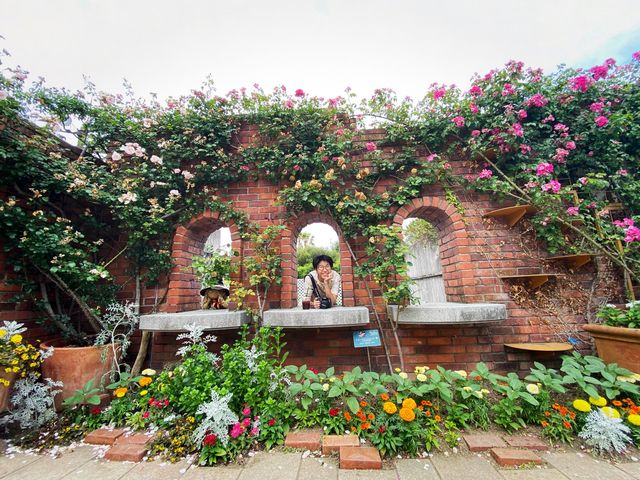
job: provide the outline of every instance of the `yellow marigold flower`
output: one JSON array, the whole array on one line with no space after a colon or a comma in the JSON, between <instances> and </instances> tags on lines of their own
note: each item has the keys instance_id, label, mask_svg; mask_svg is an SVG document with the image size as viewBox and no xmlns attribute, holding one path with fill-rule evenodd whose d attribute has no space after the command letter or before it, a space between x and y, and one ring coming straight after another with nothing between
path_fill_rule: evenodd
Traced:
<instances>
[{"instance_id":1,"label":"yellow marigold flower","mask_svg":"<svg viewBox=\"0 0 640 480\"><path fill-rule=\"evenodd\" d=\"M12 368L12 370L15 374L16 373L20 371L20 368L17 366L16 366Z\"/></svg>"},{"instance_id":2,"label":"yellow marigold flower","mask_svg":"<svg viewBox=\"0 0 640 480\"><path fill-rule=\"evenodd\" d=\"M605 406L600 409L600 411L608 417L611 418L620 418L620 413L616 409L611 407Z\"/></svg>"},{"instance_id":3,"label":"yellow marigold flower","mask_svg":"<svg viewBox=\"0 0 640 480\"><path fill-rule=\"evenodd\" d=\"M144 387L152 383L152 378L148 377L145 376L140 379L139 382L138 382L141 387Z\"/></svg>"},{"instance_id":4,"label":"yellow marigold flower","mask_svg":"<svg viewBox=\"0 0 640 480\"><path fill-rule=\"evenodd\" d=\"M326 383L322 385L322 390L326 392L327 391L330 389L330 385L327 383Z\"/></svg>"},{"instance_id":5,"label":"yellow marigold flower","mask_svg":"<svg viewBox=\"0 0 640 480\"><path fill-rule=\"evenodd\" d=\"M401 378L406 379L408 378L408 374L405 372L401 372L398 374Z\"/></svg>"},{"instance_id":6,"label":"yellow marigold flower","mask_svg":"<svg viewBox=\"0 0 640 480\"><path fill-rule=\"evenodd\" d=\"M129 390L125 387L119 387L114 391L114 395L119 398L123 397L127 392Z\"/></svg>"},{"instance_id":7,"label":"yellow marigold flower","mask_svg":"<svg viewBox=\"0 0 640 480\"><path fill-rule=\"evenodd\" d=\"M414 411L410 408L408 408L404 407L400 409L399 415L404 421L409 422L413 421L415 419L415 415Z\"/></svg>"},{"instance_id":8,"label":"yellow marigold flower","mask_svg":"<svg viewBox=\"0 0 640 480\"><path fill-rule=\"evenodd\" d=\"M540 393L540 389L538 385L534 384L528 384L526 387L526 389L530 394L535 395L539 394Z\"/></svg>"},{"instance_id":9,"label":"yellow marigold flower","mask_svg":"<svg viewBox=\"0 0 640 480\"><path fill-rule=\"evenodd\" d=\"M636 426L640 426L640 414L632 414L628 416L627 419L631 424Z\"/></svg>"},{"instance_id":10,"label":"yellow marigold flower","mask_svg":"<svg viewBox=\"0 0 640 480\"><path fill-rule=\"evenodd\" d=\"M416 379L421 382L423 382L427 381L427 377L426 375L422 373L418 373L416 376Z\"/></svg>"},{"instance_id":11,"label":"yellow marigold flower","mask_svg":"<svg viewBox=\"0 0 640 480\"><path fill-rule=\"evenodd\" d=\"M591 411L591 405L586 401L582 399L575 399L572 405L575 409L581 412L587 412Z\"/></svg>"},{"instance_id":12,"label":"yellow marigold flower","mask_svg":"<svg viewBox=\"0 0 640 480\"><path fill-rule=\"evenodd\" d=\"M402 404L403 409L404 408L415 409L417 406L416 402L411 398L405 398Z\"/></svg>"},{"instance_id":13,"label":"yellow marigold flower","mask_svg":"<svg viewBox=\"0 0 640 480\"><path fill-rule=\"evenodd\" d=\"M7 333L7 331L3 329L0 329L0 337L5 337Z\"/></svg>"},{"instance_id":14,"label":"yellow marigold flower","mask_svg":"<svg viewBox=\"0 0 640 480\"><path fill-rule=\"evenodd\" d=\"M188 416L187 419L186 419L188 423L194 423L195 421L195 417L191 416Z\"/></svg>"},{"instance_id":15,"label":"yellow marigold flower","mask_svg":"<svg viewBox=\"0 0 640 480\"><path fill-rule=\"evenodd\" d=\"M140 396L146 396L148 394L148 390L144 389L146 390L141 390L139 393Z\"/></svg>"},{"instance_id":16,"label":"yellow marigold flower","mask_svg":"<svg viewBox=\"0 0 640 480\"><path fill-rule=\"evenodd\" d=\"M394 369L396 373L400 373L401 371L401 369L397 367Z\"/></svg>"},{"instance_id":17,"label":"yellow marigold flower","mask_svg":"<svg viewBox=\"0 0 640 480\"><path fill-rule=\"evenodd\" d=\"M5 372L7 373L11 373L13 371L12 367L5 367Z\"/></svg>"},{"instance_id":18,"label":"yellow marigold flower","mask_svg":"<svg viewBox=\"0 0 640 480\"><path fill-rule=\"evenodd\" d=\"M596 406L601 407L603 407L607 405L607 401L603 396L602 398L601 396L597 398L589 397L589 402Z\"/></svg>"},{"instance_id":19,"label":"yellow marigold flower","mask_svg":"<svg viewBox=\"0 0 640 480\"><path fill-rule=\"evenodd\" d=\"M14 334L9 340L15 344L18 344L22 342L23 337L19 334Z\"/></svg>"},{"instance_id":20,"label":"yellow marigold flower","mask_svg":"<svg viewBox=\"0 0 640 480\"><path fill-rule=\"evenodd\" d=\"M147 368L141 372L142 375L147 376L153 376L157 374L156 370L149 368Z\"/></svg>"},{"instance_id":21,"label":"yellow marigold flower","mask_svg":"<svg viewBox=\"0 0 640 480\"><path fill-rule=\"evenodd\" d=\"M398 409L396 405L392 402L385 402L383 405L383 409L386 413L391 415L396 413Z\"/></svg>"}]
</instances>

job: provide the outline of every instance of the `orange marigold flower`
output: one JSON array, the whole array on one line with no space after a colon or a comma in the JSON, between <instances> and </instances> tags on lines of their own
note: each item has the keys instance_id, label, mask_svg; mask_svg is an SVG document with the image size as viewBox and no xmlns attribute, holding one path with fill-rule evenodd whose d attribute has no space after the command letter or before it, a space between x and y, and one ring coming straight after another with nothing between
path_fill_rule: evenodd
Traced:
<instances>
[{"instance_id":1,"label":"orange marigold flower","mask_svg":"<svg viewBox=\"0 0 640 480\"><path fill-rule=\"evenodd\" d=\"M351 432L355 433L356 431L356 427L354 426L351 427Z\"/></svg>"},{"instance_id":2,"label":"orange marigold flower","mask_svg":"<svg viewBox=\"0 0 640 480\"><path fill-rule=\"evenodd\" d=\"M434 418L434 419L436 422L440 422L441 421L441 417L440 415L436 415Z\"/></svg>"},{"instance_id":3,"label":"orange marigold flower","mask_svg":"<svg viewBox=\"0 0 640 480\"><path fill-rule=\"evenodd\" d=\"M361 402L360 400L360 406L363 408L368 406L366 405L368 405L366 401L362 400Z\"/></svg>"},{"instance_id":4,"label":"orange marigold flower","mask_svg":"<svg viewBox=\"0 0 640 480\"><path fill-rule=\"evenodd\" d=\"M427 410L425 413L427 417L430 417L432 415L431 411Z\"/></svg>"},{"instance_id":5,"label":"orange marigold flower","mask_svg":"<svg viewBox=\"0 0 640 480\"><path fill-rule=\"evenodd\" d=\"M366 429L370 428L370 424L366 422L363 422L360 427L362 431L363 430L368 430Z\"/></svg>"},{"instance_id":6,"label":"orange marigold flower","mask_svg":"<svg viewBox=\"0 0 640 480\"><path fill-rule=\"evenodd\" d=\"M421 405L417 407L418 410L423 411L424 407L424 406Z\"/></svg>"},{"instance_id":7,"label":"orange marigold flower","mask_svg":"<svg viewBox=\"0 0 640 480\"><path fill-rule=\"evenodd\" d=\"M125 387L119 387L114 391L114 395L119 398L123 397L127 392L129 390Z\"/></svg>"},{"instance_id":8,"label":"orange marigold flower","mask_svg":"<svg viewBox=\"0 0 640 480\"><path fill-rule=\"evenodd\" d=\"M427 406L427 402L426 400L422 400L421 403L422 406Z\"/></svg>"},{"instance_id":9,"label":"orange marigold flower","mask_svg":"<svg viewBox=\"0 0 640 480\"><path fill-rule=\"evenodd\" d=\"M617 407L621 407L622 406L622 402L618 400L614 400L613 399L612 404Z\"/></svg>"},{"instance_id":10,"label":"orange marigold flower","mask_svg":"<svg viewBox=\"0 0 640 480\"><path fill-rule=\"evenodd\" d=\"M549 411L545 411L544 413L545 417L549 417L551 416L551 412Z\"/></svg>"},{"instance_id":11,"label":"orange marigold flower","mask_svg":"<svg viewBox=\"0 0 640 480\"><path fill-rule=\"evenodd\" d=\"M399 414L403 421L409 422L413 421L415 418L415 414L413 410L410 408L404 407L400 409L400 413Z\"/></svg>"},{"instance_id":12,"label":"orange marigold flower","mask_svg":"<svg viewBox=\"0 0 640 480\"><path fill-rule=\"evenodd\" d=\"M474 377L474 380L478 381L482 380L482 377L479 375L478 375Z\"/></svg>"},{"instance_id":13,"label":"orange marigold flower","mask_svg":"<svg viewBox=\"0 0 640 480\"><path fill-rule=\"evenodd\" d=\"M402 407L404 408L415 409L417 406L416 402L411 398L406 398L402 403Z\"/></svg>"},{"instance_id":14,"label":"orange marigold flower","mask_svg":"<svg viewBox=\"0 0 640 480\"><path fill-rule=\"evenodd\" d=\"M558 410L560 407L561 406L557 403L554 403L552 406L553 409Z\"/></svg>"},{"instance_id":15,"label":"orange marigold flower","mask_svg":"<svg viewBox=\"0 0 640 480\"><path fill-rule=\"evenodd\" d=\"M568 412L568 409L566 407L562 406L559 410L559 412L562 416L566 416Z\"/></svg>"},{"instance_id":16,"label":"orange marigold flower","mask_svg":"<svg viewBox=\"0 0 640 480\"><path fill-rule=\"evenodd\" d=\"M150 377L145 377L142 377L138 382L141 387L143 387L147 386L152 383L152 378Z\"/></svg>"},{"instance_id":17,"label":"orange marigold flower","mask_svg":"<svg viewBox=\"0 0 640 480\"><path fill-rule=\"evenodd\" d=\"M367 419L373 421L371 420L375 420L375 415L372 413L370 413L367 415Z\"/></svg>"},{"instance_id":18,"label":"orange marigold flower","mask_svg":"<svg viewBox=\"0 0 640 480\"><path fill-rule=\"evenodd\" d=\"M432 402L430 401L423 401L425 402L424 405L430 407L432 406Z\"/></svg>"},{"instance_id":19,"label":"orange marigold flower","mask_svg":"<svg viewBox=\"0 0 640 480\"><path fill-rule=\"evenodd\" d=\"M397 411L397 406L392 402L385 402L383 405L383 409L386 413L391 415L396 413Z\"/></svg>"},{"instance_id":20,"label":"orange marigold flower","mask_svg":"<svg viewBox=\"0 0 640 480\"><path fill-rule=\"evenodd\" d=\"M563 425L564 427L568 429L571 429L572 427L570 423L571 422L565 421L564 420Z\"/></svg>"},{"instance_id":21,"label":"orange marigold flower","mask_svg":"<svg viewBox=\"0 0 640 480\"><path fill-rule=\"evenodd\" d=\"M344 417L346 421L351 421L352 419L351 414L349 412L345 411L344 413Z\"/></svg>"},{"instance_id":22,"label":"orange marigold flower","mask_svg":"<svg viewBox=\"0 0 640 480\"><path fill-rule=\"evenodd\" d=\"M385 401L385 402L389 400L389 395L386 393L384 393L380 395L381 400Z\"/></svg>"},{"instance_id":23,"label":"orange marigold flower","mask_svg":"<svg viewBox=\"0 0 640 480\"><path fill-rule=\"evenodd\" d=\"M572 420L574 420L576 417L576 413L574 412L569 412L569 415Z\"/></svg>"},{"instance_id":24,"label":"orange marigold flower","mask_svg":"<svg viewBox=\"0 0 640 480\"><path fill-rule=\"evenodd\" d=\"M549 426L549 423L545 421L542 421L541 424L542 427L545 428Z\"/></svg>"}]
</instances>

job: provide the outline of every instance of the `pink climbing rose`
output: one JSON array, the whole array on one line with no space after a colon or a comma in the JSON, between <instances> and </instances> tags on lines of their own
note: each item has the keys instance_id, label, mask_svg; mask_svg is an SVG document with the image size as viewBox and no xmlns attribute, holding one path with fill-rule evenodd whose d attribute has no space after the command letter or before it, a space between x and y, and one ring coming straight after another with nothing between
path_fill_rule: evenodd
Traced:
<instances>
[{"instance_id":1,"label":"pink climbing rose","mask_svg":"<svg viewBox=\"0 0 640 480\"><path fill-rule=\"evenodd\" d=\"M553 173L554 169L554 168L553 164L549 163L541 163L537 165L536 170L536 175L541 176L547 175Z\"/></svg>"},{"instance_id":2,"label":"pink climbing rose","mask_svg":"<svg viewBox=\"0 0 640 480\"><path fill-rule=\"evenodd\" d=\"M579 212L579 208L577 207L568 207L566 210L567 214L571 216L577 216Z\"/></svg>"},{"instance_id":3,"label":"pink climbing rose","mask_svg":"<svg viewBox=\"0 0 640 480\"><path fill-rule=\"evenodd\" d=\"M543 107L548 103L548 99L545 98L542 94L538 93L536 93L529 98L526 103L530 108L531 106L538 107Z\"/></svg>"},{"instance_id":4,"label":"pink climbing rose","mask_svg":"<svg viewBox=\"0 0 640 480\"><path fill-rule=\"evenodd\" d=\"M558 193L559 192L561 188L561 184L556 180L551 180L551 181L547 183L542 185L542 190L546 192L551 191L554 193Z\"/></svg>"},{"instance_id":5,"label":"pink climbing rose","mask_svg":"<svg viewBox=\"0 0 640 480\"><path fill-rule=\"evenodd\" d=\"M298 97L303 97L305 96L305 92L301 89L297 89L295 92L295 96Z\"/></svg>"},{"instance_id":6,"label":"pink climbing rose","mask_svg":"<svg viewBox=\"0 0 640 480\"><path fill-rule=\"evenodd\" d=\"M595 112L599 112L603 109L604 105L604 103L602 102L593 102L589 107L591 111Z\"/></svg>"},{"instance_id":7,"label":"pink climbing rose","mask_svg":"<svg viewBox=\"0 0 640 480\"><path fill-rule=\"evenodd\" d=\"M598 127L603 127L607 125L609 121L608 120L605 116L599 116L595 118L595 122Z\"/></svg>"},{"instance_id":8,"label":"pink climbing rose","mask_svg":"<svg viewBox=\"0 0 640 480\"><path fill-rule=\"evenodd\" d=\"M487 169L484 169L479 173L478 178L481 179L487 179L492 177L493 176L493 172L491 170Z\"/></svg>"},{"instance_id":9,"label":"pink climbing rose","mask_svg":"<svg viewBox=\"0 0 640 480\"><path fill-rule=\"evenodd\" d=\"M573 78L569 80L571 88L575 91L586 92L593 81L588 77L584 75L578 76Z\"/></svg>"},{"instance_id":10,"label":"pink climbing rose","mask_svg":"<svg viewBox=\"0 0 640 480\"><path fill-rule=\"evenodd\" d=\"M465 123L465 120L463 116L457 116L452 119L452 120L454 124L458 127L463 127Z\"/></svg>"},{"instance_id":11,"label":"pink climbing rose","mask_svg":"<svg viewBox=\"0 0 640 480\"><path fill-rule=\"evenodd\" d=\"M446 93L446 90L443 88L438 88L440 89L436 89L433 93L433 96L434 100L439 100L439 99L444 97Z\"/></svg>"},{"instance_id":12,"label":"pink climbing rose","mask_svg":"<svg viewBox=\"0 0 640 480\"><path fill-rule=\"evenodd\" d=\"M370 152L375 151L376 151L377 147L375 143L373 142L367 142L366 145L366 150Z\"/></svg>"}]
</instances>

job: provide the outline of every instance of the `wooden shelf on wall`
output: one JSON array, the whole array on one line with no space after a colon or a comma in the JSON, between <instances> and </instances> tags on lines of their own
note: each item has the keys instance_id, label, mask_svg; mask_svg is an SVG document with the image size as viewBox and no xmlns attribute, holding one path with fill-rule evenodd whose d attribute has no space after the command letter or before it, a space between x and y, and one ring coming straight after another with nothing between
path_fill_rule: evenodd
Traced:
<instances>
[{"instance_id":1,"label":"wooden shelf on wall","mask_svg":"<svg viewBox=\"0 0 640 480\"><path fill-rule=\"evenodd\" d=\"M592 254L573 254L569 255L565 255L559 256L549 257L545 259L546 261L559 262L564 263L568 269L574 270L588 263L592 260L593 256Z\"/></svg>"},{"instance_id":2,"label":"wooden shelf on wall","mask_svg":"<svg viewBox=\"0 0 640 480\"><path fill-rule=\"evenodd\" d=\"M527 214L532 214L538 211L536 208L530 205L518 205L490 211L483 215L483 218L496 218L501 219L510 226L514 226L519 221Z\"/></svg>"},{"instance_id":3,"label":"wooden shelf on wall","mask_svg":"<svg viewBox=\"0 0 640 480\"><path fill-rule=\"evenodd\" d=\"M507 275L498 277L504 280L512 280L521 281L527 284L528 287L533 289L537 288L548 282L551 277L565 276L563 274L547 273L540 273L538 274L512 275Z\"/></svg>"},{"instance_id":4,"label":"wooden shelf on wall","mask_svg":"<svg viewBox=\"0 0 640 480\"><path fill-rule=\"evenodd\" d=\"M505 348L506 347L518 350L530 351L535 352L561 352L573 350L573 346L571 343L559 342L547 342L537 343L531 342L529 343L515 343L505 344Z\"/></svg>"}]
</instances>

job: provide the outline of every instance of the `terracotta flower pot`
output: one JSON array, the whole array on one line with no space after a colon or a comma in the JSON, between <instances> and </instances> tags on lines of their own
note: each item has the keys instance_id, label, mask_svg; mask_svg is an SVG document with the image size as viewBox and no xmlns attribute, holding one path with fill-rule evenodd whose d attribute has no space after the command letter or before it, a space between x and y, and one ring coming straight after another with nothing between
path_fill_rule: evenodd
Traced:
<instances>
[{"instance_id":1,"label":"terracotta flower pot","mask_svg":"<svg viewBox=\"0 0 640 480\"><path fill-rule=\"evenodd\" d=\"M597 324L585 324L582 328L589 332L594 338L598 355L602 360L608 363L615 363L636 373L640 373L640 329L630 328L615 327Z\"/></svg>"},{"instance_id":2,"label":"terracotta flower pot","mask_svg":"<svg viewBox=\"0 0 640 480\"><path fill-rule=\"evenodd\" d=\"M44 378L50 378L55 381L63 381L62 392L56 395L55 400L56 410L60 409L63 400L73 395L77 389L81 389L89 380L94 379L94 386L105 385L109 383L108 373L113 368L114 352L112 344L102 346L72 347L65 346L62 341L45 343L40 346L44 349L54 346L54 352L52 356L45 359L42 365L42 374Z\"/></svg>"},{"instance_id":3,"label":"terracotta flower pot","mask_svg":"<svg viewBox=\"0 0 640 480\"><path fill-rule=\"evenodd\" d=\"M3 368L0 372L0 378L10 381L10 385L7 387L3 385L0 385L0 413L8 410L11 391L16 377L16 373L6 373Z\"/></svg>"}]
</instances>

